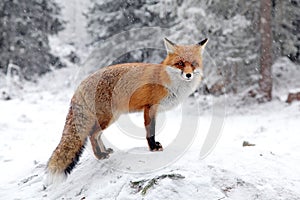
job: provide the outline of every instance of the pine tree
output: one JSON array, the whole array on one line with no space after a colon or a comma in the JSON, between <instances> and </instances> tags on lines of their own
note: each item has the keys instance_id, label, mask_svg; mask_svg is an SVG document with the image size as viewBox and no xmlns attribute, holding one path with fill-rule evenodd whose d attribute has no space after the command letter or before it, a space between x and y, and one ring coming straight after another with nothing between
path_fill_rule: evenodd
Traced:
<instances>
[{"instance_id":1,"label":"pine tree","mask_svg":"<svg viewBox=\"0 0 300 200\"><path fill-rule=\"evenodd\" d=\"M176 0L161 1L153 0L140 0L136 1L132 0L112 0L102 1L92 0L92 5L87 14L88 22L87 27L88 31L91 36L91 45L101 45L104 41L117 34L126 31L138 28L155 27L167 28L176 23L176 19L177 13L176 8L171 5L178 5ZM124 62L160 62L165 52L154 50L156 49L138 49L131 52L129 52L112 61L113 64ZM99 52L102 57L108 56L109 52ZM125 48L113 41L115 48ZM134 37L128 31L128 35L123 40ZM162 41L163 38L158 38ZM144 33L140 33L141 36Z\"/></svg>"},{"instance_id":2,"label":"pine tree","mask_svg":"<svg viewBox=\"0 0 300 200\"><path fill-rule=\"evenodd\" d=\"M52 0L33 0L29 1L17 0L2 0L0 4L0 67L1 71L6 72L8 64L11 63L19 66L25 79L34 80L36 76L43 74L49 71L51 65L55 67L61 67L62 65L59 60L59 58L51 54L48 39L48 35L57 33L63 29L63 24L58 15L60 10L56 3Z\"/></svg>"},{"instance_id":3,"label":"pine tree","mask_svg":"<svg viewBox=\"0 0 300 200\"><path fill-rule=\"evenodd\" d=\"M104 40L120 32L129 30L135 28L151 27L155 26L164 27L168 27L175 23L176 11L171 8L167 10L165 9L167 5L163 2L155 0L150 1L148 0L108 0L104 1L92 0L92 5L87 16L88 16L88 23L87 27L89 32L93 38L92 43L98 42L100 40ZM174 0L169 1L171 6L173 1L175 5L176 4Z\"/></svg>"},{"instance_id":4,"label":"pine tree","mask_svg":"<svg viewBox=\"0 0 300 200\"><path fill-rule=\"evenodd\" d=\"M286 56L294 62L300 63L300 11L299 13L300 7L300 0L288 0L284 1L278 0L272 0L273 12L273 31L274 41L275 53L275 57L282 56Z\"/></svg>"},{"instance_id":5,"label":"pine tree","mask_svg":"<svg viewBox=\"0 0 300 200\"><path fill-rule=\"evenodd\" d=\"M179 14L180 22L173 30L184 30L174 34L178 41L182 40L191 43L204 37L210 38L205 50L210 54L205 56L203 60L208 60L204 68L207 79L208 88L212 93L235 92L240 92L244 90L246 86L251 86L257 83L259 72L259 44L259 38L257 24L258 18L259 2L232 0L225 1L211 0L187 0L179 9Z\"/></svg>"}]
</instances>

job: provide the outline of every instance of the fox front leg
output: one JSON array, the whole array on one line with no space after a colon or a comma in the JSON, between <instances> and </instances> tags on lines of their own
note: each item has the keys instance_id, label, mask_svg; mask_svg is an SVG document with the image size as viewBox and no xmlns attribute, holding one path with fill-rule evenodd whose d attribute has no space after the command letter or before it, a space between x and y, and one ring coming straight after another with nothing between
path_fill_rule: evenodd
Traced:
<instances>
[{"instance_id":1,"label":"fox front leg","mask_svg":"<svg viewBox=\"0 0 300 200\"><path fill-rule=\"evenodd\" d=\"M157 106L151 106L149 105L144 108L144 120L146 131L146 136L148 144L150 151L162 151L163 149L162 145L158 142L155 141L155 126L156 122Z\"/></svg>"}]
</instances>

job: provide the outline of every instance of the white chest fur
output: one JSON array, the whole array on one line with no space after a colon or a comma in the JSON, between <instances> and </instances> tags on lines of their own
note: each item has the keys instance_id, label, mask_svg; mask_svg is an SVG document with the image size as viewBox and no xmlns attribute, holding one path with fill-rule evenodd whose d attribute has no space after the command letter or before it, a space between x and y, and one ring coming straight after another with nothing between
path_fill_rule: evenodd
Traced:
<instances>
[{"instance_id":1,"label":"white chest fur","mask_svg":"<svg viewBox=\"0 0 300 200\"><path fill-rule=\"evenodd\" d=\"M167 67L167 72L170 77L171 82L170 84L166 86L168 90L168 96L165 97L160 103L160 110L167 110L172 108L178 105L179 104L186 98L195 91L201 82L201 73L194 73L193 79L189 81L183 79L181 75L182 71L179 69L172 67Z\"/></svg>"}]
</instances>

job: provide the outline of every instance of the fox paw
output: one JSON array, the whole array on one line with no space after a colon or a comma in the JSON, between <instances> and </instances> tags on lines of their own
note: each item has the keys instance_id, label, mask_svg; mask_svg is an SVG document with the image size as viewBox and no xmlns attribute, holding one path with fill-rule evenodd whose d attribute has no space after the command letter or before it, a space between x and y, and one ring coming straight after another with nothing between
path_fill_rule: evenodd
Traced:
<instances>
[{"instance_id":1,"label":"fox paw","mask_svg":"<svg viewBox=\"0 0 300 200\"><path fill-rule=\"evenodd\" d=\"M162 146L159 142L155 142L155 146L154 144L151 148L150 146L150 151L163 151L163 147Z\"/></svg>"},{"instance_id":2,"label":"fox paw","mask_svg":"<svg viewBox=\"0 0 300 200\"><path fill-rule=\"evenodd\" d=\"M96 153L98 154L94 156L98 157L96 158L100 160L104 159L108 159L109 157L109 153L103 152L99 152L101 153Z\"/></svg>"},{"instance_id":3,"label":"fox paw","mask_svg":"<svg viewBox=\"0 0 300 200\"><path fill-rule=\"evenodd\" d=\"M150 136L152 137L147 138L148 144L150 151L162 151L163 149L162 145L158 142L156 142L154 136Z\"/></svg>"},{"instance_id":4,"label":"fox paw","mask_svg":"<svg viewBox=\"0 0 300 200\"><path fill-rule=\"evenodd\" d=\"M95 155L97 158L97 159L101 160L104 159L108 159L109 158L111 153L113 153L113 149L109 148L104 152L98 151L97 152Z\"/></svg>"}]
</instances>

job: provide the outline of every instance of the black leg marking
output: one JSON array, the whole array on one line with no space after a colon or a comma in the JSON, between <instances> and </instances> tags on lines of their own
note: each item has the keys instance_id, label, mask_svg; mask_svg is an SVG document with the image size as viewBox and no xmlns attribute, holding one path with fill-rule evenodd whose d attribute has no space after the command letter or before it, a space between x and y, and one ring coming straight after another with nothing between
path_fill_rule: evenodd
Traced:
<instances>
[{"instance_id":1,"label":"black leg marking","mask_svg":"<svg viewBox=\"0 0 300 200\"><path fill-rule=\"evenodd\" d=\"M156 120L153 116L153 118L151 118L150 125L149 130L150 128L149 132L150 130L150 137L154 137L153 138L155 137L155 132Z\"/></svg>"},{"instance_id":2,"label":"black leg marking","mask_svg":"<svg viewBox=\"0 0 300 200\"><path fill-rule=\"evenodd\" d=\"M146 136L148 143L148 145L151 151L161 151L163 150L162 146L159 142L155 142L155 135L156 117L157 107L155 106L146 106L144 109L145 129L146 127L147 136Z\"/></svg>"},{"instance_id":3,"label":"black leg marking","mask_svg":"<svg viewBox=\"0 0 300 200\"><path fill-rule=\"evenodd\" d=\"M155 142L155 136L150 136L152 137L147 138L148 144L151 151L162 151L163 149L162 145L158 142Z\"/></svg>"}]
</instances>

